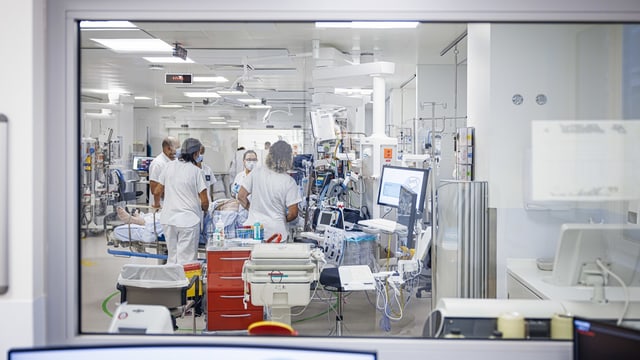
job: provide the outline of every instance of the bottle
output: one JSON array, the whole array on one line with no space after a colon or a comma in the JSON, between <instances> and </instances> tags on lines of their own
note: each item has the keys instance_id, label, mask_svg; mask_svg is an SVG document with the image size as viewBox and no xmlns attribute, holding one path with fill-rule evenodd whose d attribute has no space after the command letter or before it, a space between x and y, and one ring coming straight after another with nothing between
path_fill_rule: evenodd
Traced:
<instances>
[{"instance_id":1,"label":"bottle","mask_svg":"<svg viewBox=\"0 0 640 360\"><path fill-rule=\"evenodd\" d=\"M223 241L225 237L224 230L224 223L221 218L218 214L215 226L215 230L218 232L219 232L220 241L222 242Z\"/></svg>"},{"instance_id":2,"label":"bottle","mask_svg":"<svg viewBox=\"0 0 640 360\"><path fill-rule=\"evenodd\" d=\"M253 239L256 240L262 240L261 233L261 225L259 222L255 222L253 226Z\"/></svg>"}]
</instances>

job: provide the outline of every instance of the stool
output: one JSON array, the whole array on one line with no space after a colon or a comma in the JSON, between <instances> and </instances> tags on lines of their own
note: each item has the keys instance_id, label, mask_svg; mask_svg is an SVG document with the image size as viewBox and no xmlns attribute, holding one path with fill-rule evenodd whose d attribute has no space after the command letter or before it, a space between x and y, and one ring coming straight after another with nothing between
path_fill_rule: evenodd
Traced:
<instances>
[{"instance_id":1,"label":"stool","mask_svg":"<svg viewBox=\"0 0 640 360\"><path fill-rule=\"evenodd\" d=\"M337 293L336 325L335 330L337 336L342 336L342 329L343 313L342 308L343 294L344 290L341 284L338 268L327 268L322 270L319 281L322 286L326 289Z\"/></svg>"}]
</instances>

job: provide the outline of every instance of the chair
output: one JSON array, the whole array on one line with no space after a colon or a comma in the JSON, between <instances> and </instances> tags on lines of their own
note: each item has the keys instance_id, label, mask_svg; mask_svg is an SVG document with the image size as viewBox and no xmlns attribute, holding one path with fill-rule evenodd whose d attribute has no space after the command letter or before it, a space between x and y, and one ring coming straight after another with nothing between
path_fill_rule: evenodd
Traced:
<instances>
[{"instance_id":1,"label":"chair","mask_svg":"<svg viewBox=\"0 0 640 360\"><path fill-rule=\"evenodd\" d=\"M287 324L281 322L273 321L259 321L253 323L249 325L248 330L248 335L260 335L283 336L297 336L299 333Z\"/></svg>"},{"instance_id":2,"label":"chair","mask_svg":"<svg viewBox=\"0 0 640 360\"><path fill-rule=\"evenodd\" d=\"M336 317L335 332L337 336L342 336L343 324L342 325L343 317L342 305L343 301L343 292L345 292L341 284L339 272L337 267L333 267L331 268L324 268L321 272L319 282L325 289L337 293L337 300Z\"/></svg>"},{"instance_id":3,"label":"chair","mask_svg":"<svg viewBox=\"0 0 640 360\"><path fill-rule=\"evenodd\" d=\"M159 305L164 306L170 310L174 329L178 329L175 323L176 317L182 317L200 302L199 276L194 276L189 280L186 276L183 266L178 264L164 265L126 264L121 269L116 288L121 292L120 302L139 305ZM188 300L187 291L195 285L194 300ZM192 311L193 315L193 331L196 332L196 311Z\"/></svg>"}]
</instances>

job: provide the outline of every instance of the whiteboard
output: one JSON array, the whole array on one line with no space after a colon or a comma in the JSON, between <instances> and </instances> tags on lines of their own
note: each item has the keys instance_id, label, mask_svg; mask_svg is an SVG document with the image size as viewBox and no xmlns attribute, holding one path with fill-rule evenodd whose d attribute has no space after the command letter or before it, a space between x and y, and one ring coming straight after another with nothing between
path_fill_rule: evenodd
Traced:
<instances>
[{"instance_id":1,"label":"whiteboard","mask_svg":"<svg viewBox=\"0 0 640 360\"><path fill-rule=\"evenodd\" d=\"M532 201L610 201L636 199L640 198L640 124L639 120L593 120L587 121L541 120L532 122Z\"/></svg>"}]
</instances>

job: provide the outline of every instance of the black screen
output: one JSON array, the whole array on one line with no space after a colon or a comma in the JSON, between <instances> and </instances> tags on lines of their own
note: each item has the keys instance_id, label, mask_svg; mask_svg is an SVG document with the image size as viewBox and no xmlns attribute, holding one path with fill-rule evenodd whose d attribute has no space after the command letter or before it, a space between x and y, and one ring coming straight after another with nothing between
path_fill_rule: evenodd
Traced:
<instances>
[{"instance_id":1,"label":"black screen","mask_svg":"<svg viewBox=\"0 0 640 360\"><path fill-rule=\"evenodd\" d=\"M574 359L579 360L613 359L620 360L625 360L638 359L640 356L640 330L623 327L601 321L588 320L583 318L574 318Z\"/></svg>"}]
</instances>

